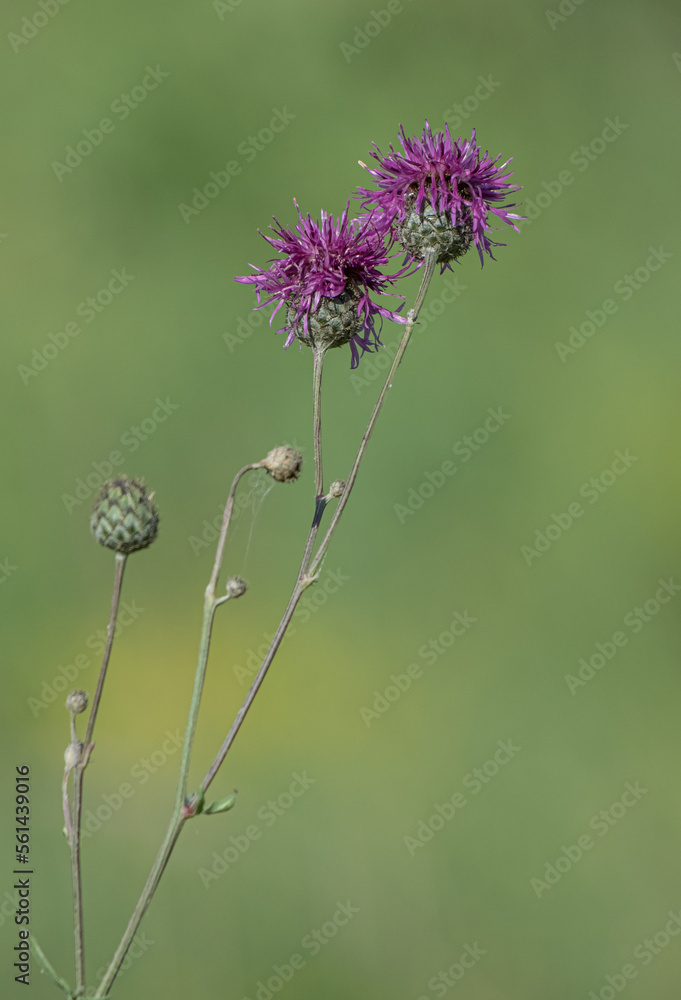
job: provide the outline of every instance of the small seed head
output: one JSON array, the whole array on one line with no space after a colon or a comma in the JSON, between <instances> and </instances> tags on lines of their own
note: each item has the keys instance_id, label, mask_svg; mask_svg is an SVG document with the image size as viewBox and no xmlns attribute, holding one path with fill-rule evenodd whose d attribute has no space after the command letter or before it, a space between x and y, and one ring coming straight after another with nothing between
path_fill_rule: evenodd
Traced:
<instances>
[{"instance_id":1,"label":"small seed head","mask_svg":"<svg viewBox=\"0 0 681 1000\"><path fill-rule=\"evenodd\" d=\"M68 711L74 714L80 714L85 711L88 705L88 697L85 691L81 690L74 690L67 696L65 705Z\"/></svg>"},{"instance_id":2,"label":"small seed head","mask_svg":"<svg viewBox=\"0 0 681 1000\"><path fill-rule=\"evenodd\" d=\"M302 455L290 446L279 446L269 452L263 464L267 472L278 482L291 482L299 477L302 466Z\"/></svg>"},{"instance_id":3,"label":"small seed head","mask_svg":"<svg viewBox=\"0 0 681 1000\"><path fill-rule=\"evenodd\" d=\"M226 584L226 594L231 599L240 597L247 591L247 585L245 580L238 576L232 576L227 579Z\"/></svg>"}]
</instances>

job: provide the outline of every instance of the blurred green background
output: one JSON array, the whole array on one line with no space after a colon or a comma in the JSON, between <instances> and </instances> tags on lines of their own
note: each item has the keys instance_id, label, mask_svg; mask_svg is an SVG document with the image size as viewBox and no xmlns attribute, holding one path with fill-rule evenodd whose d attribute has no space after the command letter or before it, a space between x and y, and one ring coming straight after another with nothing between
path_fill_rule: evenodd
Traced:
<instances>
[{"instance_id":1,"label":"blurred green background","mask_svg":"<svg viewBox=\"0 0 681 1000\"><path fill-rule=\"evenodd\" d=\"M84 801L92 832L83 846L89 982L109 959L140 890L170 813L180 755L171 736L184 728L212 550L205 544L235 470L285 441L303 449L307 468L297 485L253 490L235 525L225 568L250 582L247 597L219 612L192 779L200 780L245 692L244 672L278 622L294 577L312 506L310 353L289 349L252 312L253 292L232 279L272 256L257 229L294 220L293 196L306 212L339 211L365 175L356 162L430 120L513 160L525 222L482 270L474 253L432 287L426 314L398 375L308 613L299 616L214 788L240 791L234 811L187 826L114 997L344 998L465 996L469 1000L561 1000L616 996L665 1000L678 994L681 947L668 914L680 912L679 554L678 189L681 36L677 3L601 3L392 2L329 4L248 0L180 5L22 0L3 9L2 279L4 287L2 616L3 620L2 994L26 995L13 980L12 799L16 764L32 771L32 928L59 971L73 982L69 860L61 832L60 785L68 731L63 674L93 692L97 670L97 631L106 626L114 559L89 538L88 519L97 478L114 451L125 459L115 470L146 478L163 515L159 541L130 561L123 590L129 616L114 649ZM353 379L345 349L328 357L325 385L325 469L328 479L345 477L383 375L367 356ZM181 212L230 160L242 170L195 215ZM88 322L84 303L125 269L126 283ZM277 111L290 119L281 132L251 144ZM31 996L58 995L33 963ZM295 774L315 781L297 798L288 793ZM497 431L483 431L490 407L505 414ZM65 158L90 133L89 155ZM79 321L81 334L64 341L65 324ZM474 624L450 631L456 613ZM260 834L241 852L248 827ZM416 276L401 288L413 300Z\"/></svg>"}]
</instances>

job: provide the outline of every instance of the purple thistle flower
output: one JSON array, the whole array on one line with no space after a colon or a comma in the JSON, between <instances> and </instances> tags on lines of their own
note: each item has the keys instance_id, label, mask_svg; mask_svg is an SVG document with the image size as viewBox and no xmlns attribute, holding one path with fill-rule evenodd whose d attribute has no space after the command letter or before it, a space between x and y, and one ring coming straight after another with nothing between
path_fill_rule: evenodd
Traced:
<instances>
[{"instance_id":1,"label":"purple thistle flower","mask_svg":"<svg viewBox=\"0 0 681 1000\"><path fill-rule=\"evenodd\" d=\"M287 332L285 348L296 339L322 349L350 343L352 355L351 368L357 367L361 353L377 350L381 343L374 325L376 316L403 323L407 321L371 299L369 292L387 294L395 278L405 274L406 268L394 275L385 275L379 269L389 263L384 230L377 227L370 213L358 220L348 220L349 204L338 220L325 212L321 212L321 226L311 216L303 217L295 200L300 222L292 229L285 229L274 219L277 228L270 227L276 236L263 236L283 257L270 261L267 270L251 264L256 274L237 277L237 281L255 286L259 309L276 303L269 324L282 307L286 306L286 324L276 332Z\"/></svg>"},{"instance_id":2,"label":"purple thistle flower","mask_svg":"<svg viewBox=\"0 0 681 1000\"><path fill-rule=\"evenodd\" d=\"M379 187L377 191L359 188L363 208L372 208L378 224L386 230L394 224L400 241L414 261L422 261L426 249L438 250L437 261L445 267L469 248L471 241L475 243L483 264L485 251L493 258L492 247L498 245L487 234L493 231L488 222L489 212L517 230L512 220L523 218L507 211L515 205L500 205L509 194L521 189L507 180L513 173L506 170L510 160L498 166L499 156L494 160L476 144L475 129L470 140L452 139L448 127L434 136L427 121L421 137L407 138L400 125L400 139L404 152L395 151L391 144L389 154L383 157L375 143L371 155L379 164L373 169L363 164Z\"/></svg>"}]
</instances>

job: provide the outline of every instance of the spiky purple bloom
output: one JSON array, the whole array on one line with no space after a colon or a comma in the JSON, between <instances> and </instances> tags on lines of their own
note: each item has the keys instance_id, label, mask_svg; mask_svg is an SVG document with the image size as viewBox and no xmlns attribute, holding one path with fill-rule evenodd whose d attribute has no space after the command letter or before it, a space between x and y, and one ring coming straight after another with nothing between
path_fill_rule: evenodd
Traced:
<instances>
[{"instance_id":1,"label":"spiky purple bloom","mask_svg":"<svg viewBox=\"0 0 681 1000\"><path fill-rule=\"evenodd\" d=\"M296 202L299 222L294 229L283 228L275 218L274 236L263 236L282 257L271 261L267 270L251 264L256 274L237 277L236 281L254 285L260 309L276 302L269 324L282 307L286 306L286 324L276 332L287 332L285 348L296 339L325 348L350 343L352 355L351 367L356 368L362 353L377 350L380 340L374 325L377 316L403 323L404 319L371 299L369 293L388 294L394 279L405 273L406 268L394 275L385 275L379 269L386 266L389 260L384 231L376 226L370 214L359 220L349 220L349 204L338 220L322 211L320 225L310 215L303 217Z\"/></svg>"},{"instance_id":2,"label":"spiky purple bloom","mask_svg":"<svg viewBox=\"0 0 681 1000\"><path fill-rule=\"evenodd\" d=\"M401 125L400 136L403 152L396 151L391 144L389 154L383 156L375 143L370 155L379 163L374 169L364 165L378 186L378 190L358 189L363 208L371 208L385 229L394 226L400 241L414 260L423 261L423 247L419 242L419 227L433 240L426 240L426 247L437 244L439 262L449 267L449 261L464 252L473 240L484 264L484 252L493 258L491 247L501 245L491 240L488 234L493 231L487 219L490 213L517 230L513 220L522 218L508 211L514 204L499 204L520 187L508 181L513 172L507 170L510 160L498 166L499 156L493 159L477 145L474 129L470 140L452 139L447 125L443 132L433 134L427 120L421 137L407 138ZM445 228L449 233L450 244L441 239Z\"/></svg>"}]
</instances>

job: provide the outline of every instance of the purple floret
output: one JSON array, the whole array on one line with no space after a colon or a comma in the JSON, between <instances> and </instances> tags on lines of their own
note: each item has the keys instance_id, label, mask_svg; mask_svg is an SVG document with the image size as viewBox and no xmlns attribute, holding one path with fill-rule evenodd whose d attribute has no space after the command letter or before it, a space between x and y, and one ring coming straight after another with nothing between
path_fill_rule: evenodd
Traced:
<instances>
[{"instance_id":1,"label":"purple floret","mask_svg":"<svg viewBox=\"0 0 681 1000\"><path fill-rule=\"evenodd\" d=\"M377 146L370 154L379 164L374 168L367 167L379 190L359 189L363 208L371 208L377 224L386 230L395 223L400 224L411 211L419 213L425 204L440 215L448 215L454 227L470 221L474 241L483 264L483 251L493 258L491 247L501 245L488 238L493 229L488 223L488 212L517 229L513 221L522 217L508 211L514 204L499 205L513 192L521 189L508 181L513 172L506 169L511 161L498 165L499 156L493 159L477 145L474 129L470 140L452 139L448 127L434 136L427 121L421 137L407 138L401 125L400 136L403 152L396 151L391 144L389 154L383 156Z\"/></svg>"}]
</instances>

